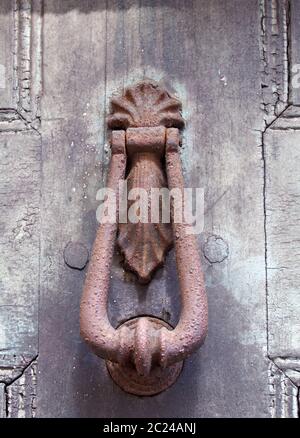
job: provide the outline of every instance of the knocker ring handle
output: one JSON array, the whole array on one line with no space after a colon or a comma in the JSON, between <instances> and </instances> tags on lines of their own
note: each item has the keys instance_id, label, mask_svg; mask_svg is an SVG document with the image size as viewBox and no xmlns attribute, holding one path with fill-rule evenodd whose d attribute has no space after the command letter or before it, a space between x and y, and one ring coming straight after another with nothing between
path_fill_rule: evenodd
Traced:
<instances>
[{"instance_id":1,"label":"knocker ring handle","mask_svg":"<svg viewBox=\"0 0 300 438\"><path fill-rule=\"evenodd\" d=\"M80 314L80 325L81 335L95 354L106 360L110 374L117 384L126 391L138 395L152 395L162 391L174 383L180 373L183 360L201 346L207 334L207 301L196 236L189 231L190 224L172 222L172 235L175 248L177 270L181 300L181 310L179 322L174 329L159 319L152 317L137 317L126 322L117 329L113 328L108 318L107 309L111 265L118 232L118 223L103 223L99 226L95 240L81 301ZM124 179L129 160L133 168L144 169L148 162L152 168L151 173L160 172L158 168L164 161L167 178L168 189L178 188L183 193L184 183L179 152L180 139L179 130L183 123L179 110L181 103L155 84L146 82L126 90L124 97L112 101L113 113L109 120L109 125L112 129L111 142L111 159L107 187L113 190L118 195L119 181ZM148 281L150 274L133 259L131 269ZM142 111L134 108L133 104L143 106Z\"/></svg>"}]
</instances>

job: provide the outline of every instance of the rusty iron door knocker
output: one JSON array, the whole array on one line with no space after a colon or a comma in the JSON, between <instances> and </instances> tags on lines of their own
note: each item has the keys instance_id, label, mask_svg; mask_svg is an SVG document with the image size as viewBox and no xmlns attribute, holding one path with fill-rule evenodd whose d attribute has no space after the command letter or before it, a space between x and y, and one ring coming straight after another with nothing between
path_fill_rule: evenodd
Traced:
<instances>
[{"instance_id":1,"label":"rusty iron door knocker","mask_svg":"<svg viewBox=\"0 0 300 438\"><path fill-rule=\"evenodd\" d=\"M81 335L95 354L106 360L109 372L114 381L124 390L135 395L154 395L166 389L175 382L181 371L184 359L203 344L207 331L207 301L196 236L187 232L188 224L184 222L178 223L173 220L171 224L163 223L101 223L98 229L88 270L81 302L80 319ZM180 138L180 130L185 125L180 113L181 103L156 83L145 81L127 89L122 96L111 100L112 112L108 119L108 125L111 130L111 159L107 187L118 193L120 181L126 179L129 188L142 187L148 191L152 187L179 188L183 193L184 183L179 152ZM116 241L124 255L125 267L135 273L141 283L149 282L155 270L163 264L164 258L171 245L175 246L176 262L181 298L181 314L177 326L173 329L165 322L153 316L139 316L124 323L116 329L112 327L107 314L107 307L110 276L110 269Z\"/></svg>"}]
</instances>

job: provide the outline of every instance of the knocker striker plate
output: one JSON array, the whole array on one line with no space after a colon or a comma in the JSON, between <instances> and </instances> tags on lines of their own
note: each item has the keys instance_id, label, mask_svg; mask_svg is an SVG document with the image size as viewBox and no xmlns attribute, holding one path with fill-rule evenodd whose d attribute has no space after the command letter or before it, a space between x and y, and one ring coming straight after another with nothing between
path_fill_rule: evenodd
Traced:
<instances>
[{"instance_id":1,"label":"knocker striker plate","mask_svg":"<svg viewBox=\"0 0 300 438\"><path fill-rule=\"evenodd\" d=\"M175 383L180 374L183 367L183 361L178 362L168 367L164 368L157 365L153 367L148 375L140 375L132 364L124 366L122 364L106 361L107 367L110 375L117 385L126 392L139 396L148 396L155 395L163 391ZM157 330L164 326L171 331L172 328L169 324L162 320L154 317L146 317L151 325L153 330ZM139 318L133 318L122 324L130 329L134 330L138 322Z\"/></svg>"}]
</instances>

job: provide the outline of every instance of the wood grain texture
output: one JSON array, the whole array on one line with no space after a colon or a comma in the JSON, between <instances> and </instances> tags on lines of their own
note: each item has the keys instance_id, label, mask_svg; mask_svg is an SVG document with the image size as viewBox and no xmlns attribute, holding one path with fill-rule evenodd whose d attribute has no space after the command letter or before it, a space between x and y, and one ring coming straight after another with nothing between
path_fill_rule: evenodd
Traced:
<instances>
[{"instance_id":1,"label":"wood grain texture","mask_svg":"<svg viewBox=\"0 0 300 438\"><path fill-rule=\"evenodd\" d=\"M0 204L1 208L0 225L0 246L1 250L0 277L0 379L2 392L0 404L5 402L5 411L3 415L6 416L6 392L7 386L20 375L38 351L38 312L39 290L39 249L40 215L41 141L40 136L35 132L26 131L26 133L0 133ZM27 394L17 396L27 403ZM14 416L18 416L15 408Z\"/></svg>"},{"instance_id":2,"label":"wood grain texture","mask_svg":"<svg viewBox=\"0 0 300 438\"><path fill-rule=\"evenodd\" d=\"M0 49L0 95L0 243L1 250L0 287L0 406L1 415L6 416L8 407L7 393L9 385L13 385L16 397L24 404L28 402L27 394L17 390L17 383L13 383L23 372L38 352L39 257L40 253L39 236L40 230L41 150L41 138L37 131L39 120L40 70L41 0L1 1L0 12L0 26L1 30ZM17 404L12 416L18 416Z\"/></svg>"},{"instance_id":3,"label":"wood grain texture","mask_svg":"<svg viewBox=\"0 0 300 438\"><path fill-rule=\"evenodd\" d=\"M4 383L0 383L0 418L5 418L6 416L6 398L5 389L5 385Z\"/></svg>"},{"instance_id":4,"label":"wood grain texture","mask_svg":"<svg viewBox=\"0 0 300 438\"><path fill-rule=\"evenodd\" d=\"M299 168L300 152L298 147L300 139L300 125L298 117L282 117L268 130L265 138L266 158L266 222L267 244L268 293L269 315L269 354L273 357L300 358L300 310L299 299L300 277L299 271L300 257L300 225L299 221L300 211L300 183ZM288 111L286 115L290 115L292 111Z\"/></svg>"},{"instance_id":5,"label":"wood grain texture","mask_svg":"<svg viewBox=\"0 0 300 438\"><path fill-rule=\"evenodd\" d=\"M292 80L293 66L299 63L298 1L159 1L45 1L43 123L39 135L40 58L41 1L1 2L0 64L5 65L5 88L0 86L0 132L0 140L1 268L0 291L0 409L0 416L35 416L36 407L36 365L38 326L37 310L40 266L41 276L38 406L38 416L119 417L248 416L297 417L297 393L300 380L299 355L299 244L299 184L297 171L300 116L299 107L290 107L263 135L264 155L261 161L261 136L266 123L271 123L287 105L289 74ZM137 399L121 392L109 379L104 363L92 355L79 337L79 303L85 272L66 266L63 250L72 242L83 251L82 259L91 249L96 229L96 191L104 184L109 157L105 127L110 97L128 85L146 77L159 81L182 99L187 126L183 138L182 157L187 185L205 187L205 230L198 243L202 250L210 308L209 337L203 349L187 361L181 379L169 391L151 399ZM113 264L109 311L113 325L138 314L152 314L176 325L180 307L173 252L169 255L165 268L159 271L149 286L138 286L133 275L124 273L117 252ZM268 317L266 321L263 192L265 187L268 290ZM269 330L269 355L273 359L267 379L266 326ZM299 105L299 90L291 81L290 100ZM42 256L39 262L39 234L42 217ZM288 73L288 49L291 61ZM40 207L41 190L44 199Z\"/></svg>"},{"instance_id":6,"label":"wood grain texture","mask_svg":"<svg viewBox=\"0 0 300 438\"><path fill-rule=\"evenodd\" d=\"M1 209L0 230L1 259L0 300L0 350L2 355L23 355L31 357L37 355L38 319L39 265L39 244L40 192L41 141L39 136L35 133L26 132L26 134L0 133L0 201ZM8 365L10 361L9 356L7 356Z\"/></svg>"},{"instance_id":7,"label":"wood grain texture","mask_svg":"<svg viewBox=\"0 0 300 438\"><path fill-rule=\"evenodd\" d=\"M39 99L41 91L41 38L42 16L42 0L17 0L7 1L1 2L0 17L1 30L0 55L0 131L10 131L25 130L31 127L38 129L40 117L39 110Z\"/></svg>"},{"instance_id":8,"label":"wood grain texture","mask_svg":"<svg viewBox=\"0 0 300 438\"><path fill-rule=\"evenodd\" d=\"M106 10L94 10L96 2L91 1L85 2L84 12L79 12L82 2L63 2L67 9L61 8L62 3L49 1L44 4L44 54L47 64L44 71L44 95L42 105L43 158L43 195L42 208L43 212L41 244L41 283L39 345L38 404L37 415L54 417L83 416L82 404L89 403L90 391L93 391L94 384L89 383L86 389L86 380L101 376L97 359L92 356L81 340L79 334L79 304L85 272L70 268L64 261L64 250L70 241L80 243L90 251L96 228L96 194L102 183L104 154L103 139L105 96L105 25ZM105 381L104 376L96 383L101 386Z\"/></svg>"},{"instance_id":9,"label":"wood grain texture","mask_svg":"<svg viewBox=\"0 0 300 438\"><path fill-rule=\"evenodd\" d=\"M89 2L46 0L44 11L44 90L42 120L43 144L43 178L41 282L38 399L38 416L123 417L172 417L269 416L268 379L267 373L264 244L263 171L260 148L264 117L261 111L260 55L258 34L260 30L259 1L133 1ZM84 272L71 269L63 263L63 250L70 240L81 241L90 251L96 228L96 191L105 181L105 171L108 161L105 144L105 120L110 96L124 86L147 77L160 81L182 100L187 127L184 133L182 155L187 185L205 188L205 232L199 240L200 245L224 242L225 254L220 263L209 263L209 256L203 258L210 310L209 334L205 347L186 362L182 376L170 390L153 398L139 399L121 392L109 378L103 362L92 355L79 337L78 315ZM137 286L132 276L123 272L117 254L113 265L109 311L113 325L136 314L146 313L162 317L174 324L178 317L179 305L174 255L170 253L164 270L159 271L148 287ZM215 253L213 246L208 253Z\"/></svg>"},{"instance_id":10,"label":"wood grain texture","mask_svg":"<svg viewBox=\"0 0 300 438\"><path fill-rule=\"evenodd\" d=\"M271 396L270 405L271 418L298 418L298 389L296 385L292 381L280 368L271 362L269 371L270 393Z\"/></svg>"},{"instance_id":11,"label":"wood grain texture","mask_svg":"<svg viewBox=\"0 0 300 438\"><path fill-rule=\"evenodd\" d=\"M36 371L37 365L36 360L32 360L22 372L20 376L9 385L7 385L5 390L6 396L6 414L7 418L34 418L36 410Z\"/></svg>"},{"instance_id":12,"label":"wood grain texture","mask_svg":"<svg viewBox=\"0 0 300 438\"><path fill-rule=\"evenodd\" d=\"M260 8L261 24L260 31L260 40L262 75L262 107L264 114L266 124L270 124L288 105L289 91L289 37L290 13L290 4L289 0L260 0L259 4Z\"/></svg>"},{"instance_id":13,"label":"wood grain texture","mask_svg":"<svg viewBox=\"0 0 300 438\"><path fill-rule=\"evenodd\" d=\"M300 36L300 29L299 25L300 19L300 5L299 0L290 0L290 45L291 77L290 100L293 105L300 105L300 48L299 44Z\"/></svg>"},{"instance_id":14,"label":"wood grain texture","mask_svg":"<svg viewBox=\"0 0 300 438\"><path fill-rule=\"evenodd\" d=\"M11 50L13 46L14 36L14 29L13 10L10 8L11 0L5 0L1 2L0 9L0 27L1 31L0 48L0 99L2 108L9 108L13 106L13 56L11 56Z\"/></svg>"}]
</instances>

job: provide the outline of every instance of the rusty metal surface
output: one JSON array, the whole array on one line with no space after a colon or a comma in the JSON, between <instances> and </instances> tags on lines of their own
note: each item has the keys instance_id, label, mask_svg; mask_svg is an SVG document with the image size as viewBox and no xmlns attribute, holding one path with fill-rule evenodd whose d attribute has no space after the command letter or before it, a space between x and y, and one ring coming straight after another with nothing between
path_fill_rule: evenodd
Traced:
<instances>
[{"instance_id":1,"label":"rusty metal surface","mask_svg":"<svg viewBox=\"0 0 300 438\"><path fill-rule=\"evenodd\" d=\"M119 339L109 321L107 314L107 306L110 276L110 267L113 255L117 231L117 223L107 223L100 226L97 232L81 301L80 318L80 325L81 335L95 353L99 356L112 361L118 362L121 354ZM108 174L107 186L112 189L118 191L118 181L124 178L126 165L125 138L125 131L113 131L111 140L112 148L112 153L109 176Z\"/></svg>"},{"instance_id":2,"label":"rusty metal surface","mask_svg":"<svg viewBox=\"0 0 300 438\"><path fill-rule=\"evenodd\" d=\"M111 263L117 236L117 224L106 223L99 226L84 288L81 304L80 324L82 337L97 355L120 366L108 365L111 375L123 389L138 395L156 394L175 382L182 365L173 368L174 364L180 362L203 344L207 331L207 301L202 270L198 250L196 236L188 233L188 226L185 222L179 223L172 222L173 239L175 247L177 271L181 294L181 314L178 324L173 331L163 325L159 329L152 319L142 317L136 318L135 324L125 323L116 330L110 324L107 314L107 304ZM166 123L167 117L150 119L149 114L158 114L148 101L145 113L148 126L117 131L112 131L111 145L112 155L107 186L118 193L118 184L125 176L126 164L137 163L135 155L142 155L142 168L156 169L157 175L162 162L160 158L165 158L168 189L177 188L183 191L184 183L179 152L180 137L178 128L167 128L170 124L170 119L175 126L180 118L174 116L174 102L169 106L164 106L173 114ZM124 125L120 118L117 126L115 117L111 116L109 123L111 127L127 127L128 116ZM149 82L132 88L145 91L146 97L149 93ZM161 384L156 384L159 379L151 377L157 375L157 368L161 368ZM158 103L165 100L166 93L160 92L157 98ZM149 174L146 188L151 188L151 180ZM152 268L144 272L147 281ZM124 384L125 377L133 379L131 383ZM142 381L146 382L153 381L150 390L147 383L143 386ZM133 184L146 181L137 177ZM152 124L166 124L166 126L148 127ZM137 375L139 380L138 388L134 382ZM144 251L142 243L138 250ZM176 111L180 108L176 100ZM118 103L118 108L123 107ZM123 372L128 368L128 373Z\"/></svg>"},{"instance_id":3,"label":"rusty metal surface","mask_svg":"<svg viewBox=\"0 0 300 438\"><path fill-rule=\"evenodd\" d=\"M142 369L138 370L131 364L122 365L118 363L107 361L107 367L111 376L120 388L129 393L142 396L149 396L157 394L163 391L173 384L174 384L182 371L183 361L177 362L170 366L164 368L156 364L150 371L143 369L143 363L141 362ZM154 332L158 331L163 327L172 330L172 328L169 324L162 320L154 317L139 317L126 321L124 324L128 329L141 331L150 329L150 332ZM137 357L139 354L143 355L145 346L141 345L141 352L136 351ZM144 335L143 339L148 339ZM137 367L139 364L137 361Z\"/></svg>"},{"instance_id":4,"label":"rusty metal surface","mask_svg":"<svg viewBox=\"0 0 300 438\"><path fill-rule=\"evenodd\" d=\"M177 99L169 94L165 89L161 88L158 84L151 81L144 81L126 89L124 95L120 97L111 99L111 114L108 118L108 127L112 129L123 129L141 127L154 127L158 126L183 128L184 121L180 113L181 107L181 102Z\"/></svg>"},{"instance_id":5,"label":"rusty metal surface","mask_svg":"<svg viewBox=\"0 0 300 438\"><path fill-rule=\"evenodd\" d=\"M118 244L121 251L124 256L124 267L129 270L135 272L140 283L147 283L151 280L155 271L163 265L166 253L172 246L173 240L171 224L162 222L160 213L158 223L152 223L151 218L151 205L149 202L147 212L147 223L140 221L137 223L133 223L129 220L125 223L119 224L119 229ZM126 132L126 150L128 155L129 167L129 173L126 180L128 192L137 188L141 188L146 190L148 199L151 199L151 189L154 187L159 189L167 187L167 183L162 161L164 155L165 145L165 127L152 127L150 128L128 128ZM135 201L128 201L128 211ZM128 216L126 212L127 220Z\"/></svg>"},{"instance_id":6,"label":"rusty metal surface","mask_svg":"<svg viewBox=\"0 0 300 438\"><path fill-rule=\"evenodd\" d=\"M174 127L181 128L185 125L181 113L181 102L155 83L150 81L144 81L126 89L122 96L111 99L111 113L108 119L108 126L113 129L126 129L126 149L128 156L128 168L127 184L128 191L137 188L141 188L147 191L148 199L150 199L150 190L154 187L160 189L167 186L166 176L163 167L165 144L166 127ZM172 245L172 231L170 223L163 223L160 216L158 223L151 222L150 203L148 213L148 223L140 222L134 224L129 221L119 225L118 245L124 257L124 265L126 269L134 272L137 276L140 283L148 283L152 278L155 271L163 265L166 254ZM135 201L129 201L128 210Z\"/></svg>"}]
</instances>

